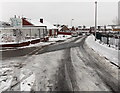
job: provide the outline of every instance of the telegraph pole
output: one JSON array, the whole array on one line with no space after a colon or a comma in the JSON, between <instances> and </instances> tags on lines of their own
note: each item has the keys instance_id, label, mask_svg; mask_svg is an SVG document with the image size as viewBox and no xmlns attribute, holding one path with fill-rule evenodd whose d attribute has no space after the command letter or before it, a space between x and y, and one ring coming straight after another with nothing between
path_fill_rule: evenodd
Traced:
<instances>
[{"instance_id":1,"label":"telegraph pole","mask_svg":"<svg viewBox=\"0 0 120 93\"><path fill-rule=\"evenodd\" d=\"M97 1L95 1L95 42L96 40L96 36L97 24Z\"/></svg>"}]
</instances>

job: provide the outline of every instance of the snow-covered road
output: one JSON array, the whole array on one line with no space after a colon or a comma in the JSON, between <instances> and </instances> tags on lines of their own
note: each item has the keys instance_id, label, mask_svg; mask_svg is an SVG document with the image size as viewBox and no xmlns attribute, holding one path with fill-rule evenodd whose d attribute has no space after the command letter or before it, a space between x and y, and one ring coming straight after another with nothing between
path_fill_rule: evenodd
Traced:
<instances>
[{"instance_id":1,"label":"snow-covered road","mask_svg":"<svg viewBox=\"0 0 120 93\"><path fill-rule=\"evenodd\" d=\"M4 62L3 66L6 67L13 69L9 71L12 73L8 75L6 75L6 77L11 76L12 80L11 86L6 90L21 91L110 91L113 93L117 93L118 87L118 67L112 64L107 60L104 57L100 56L90 48L89 48L85 42L86 35L81 37L75 37L67 40L67 41L60 43L59 42L55 44L44 47L32 55L31 56L14 58L15 59L4 60L5 64Z\"/></svg>"}]
</instances>

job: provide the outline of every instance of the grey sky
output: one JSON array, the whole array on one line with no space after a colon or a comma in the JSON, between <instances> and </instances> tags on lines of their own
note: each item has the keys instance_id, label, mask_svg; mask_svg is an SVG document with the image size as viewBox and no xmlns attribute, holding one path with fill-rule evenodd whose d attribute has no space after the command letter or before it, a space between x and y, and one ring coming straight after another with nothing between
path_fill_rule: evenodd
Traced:
<instances>
[{"instance_id":1,"label":"grey sky","mask_svg":"<svg viewBox=\"0 0 120 93\"><path fill-rule=\"evenodd\" d=\"M8 21L10 17L13 17L14 15L23 16L21 15L28 17L26 18L36 19L40 19L38 18L42 17L46 20L51 23L62 23L70 25L71 21L71 19L74 19L73 24L74 25L85 25L89 26L94 25L94 2L2 2L1 8L2 12L2 18L0 20ZM98 5L98 25L102 25L113 24L113 22L112 21L117 17L118 13L117 14L118 8L118 3L116 2L99 2Z\"/></svg>"}]
</instances>

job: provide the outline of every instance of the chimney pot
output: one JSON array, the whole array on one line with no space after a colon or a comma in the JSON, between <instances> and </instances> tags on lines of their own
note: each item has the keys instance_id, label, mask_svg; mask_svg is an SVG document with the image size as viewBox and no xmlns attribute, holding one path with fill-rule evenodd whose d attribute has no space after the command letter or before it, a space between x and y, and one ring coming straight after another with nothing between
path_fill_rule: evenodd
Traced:
<instances>
[{"instance_id":1,"label":"chimney pot","mask_svg":"<svg viewBox=\"0 0 120 93\"><path fill-rule=\"evenodd\" d=\"M43 23L43 19L40 19L40 22Z\"/></svg>"},{"instance_id":2,"label":"chimney pot","mask_svg":"<svg viewBox=\"0 0 120 93\"><path fill-rule=\"evenodd\" d=\"M16 18L16 15L13 16Z\"/></svg>"}]
</instances>

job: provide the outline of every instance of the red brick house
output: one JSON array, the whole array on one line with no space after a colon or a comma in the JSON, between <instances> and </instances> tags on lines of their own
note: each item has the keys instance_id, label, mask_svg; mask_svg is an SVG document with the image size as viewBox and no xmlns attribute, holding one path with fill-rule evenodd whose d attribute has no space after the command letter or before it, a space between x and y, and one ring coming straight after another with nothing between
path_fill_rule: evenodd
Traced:
<instances>
[{"instance_id":1,"label":"red brick house","mask_svg":"<svg viewBox=\"0 0 120 93\"><path fill-rule=\"evenodd\" d=\"M58 32L58 34L69 35L71 35L71 30L65 25L63 25Z\"/></svg>"}]
</instances>

